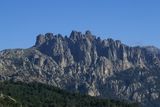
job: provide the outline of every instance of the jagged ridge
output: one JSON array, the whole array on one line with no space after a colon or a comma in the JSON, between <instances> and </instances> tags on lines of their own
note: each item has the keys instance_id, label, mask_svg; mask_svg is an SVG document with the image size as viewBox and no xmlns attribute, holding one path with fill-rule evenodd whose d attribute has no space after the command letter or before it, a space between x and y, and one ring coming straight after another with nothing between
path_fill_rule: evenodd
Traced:
<instances>
[{"instance_id":1,"label":"jagged ridge","mask_svg":"<svg viewBox=\"0 0 160 107\"><path fill-rule=\"evenodd\" d=\"M49 84L71 91L79 92L88 94L92 96L98 96L107 98L124 99L131 101L141 102L143 104L147 104L147 106L152 106L154 103L157 107L160 103L158 100L160 96L159 93L160 88L157 85L160 80L158 76L160 74L159 70L160 66L160 54L159 49L152 47L130 47L122 43L118 40L109 39L101 40L101 38L94 36L89 30L84 34L76 31L72 31L70 37L64 37L60 34L56 35L49 33L42 35L38 35L36 42L34 46L28 49L24 49L6 50L0 52L0 80L6 80L10 79L16 81L21 81L28 82L35 81ZM125 71L126 73L125 78L119 78ZM147 82L142 81L144 77ZM127 72L132 72L132 76ZM140 78L136 80L135 78ZM129 77L129 79L125 79Z\"/></svg>"}]
</instances>

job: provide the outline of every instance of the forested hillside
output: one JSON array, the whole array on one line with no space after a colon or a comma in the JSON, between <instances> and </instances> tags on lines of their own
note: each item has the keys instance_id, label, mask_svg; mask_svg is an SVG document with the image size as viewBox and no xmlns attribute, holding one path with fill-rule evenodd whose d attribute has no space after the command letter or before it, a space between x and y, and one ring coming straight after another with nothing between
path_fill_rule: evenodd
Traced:
<instances>
[{"instance_id":1,"label":"forested hillside","mask_svg":"<svg viewBox=\"0 0 160 107\"><path fill-rule=\"evenodd\" d=\"M100 99L86 95L82 95L78 93L70 93L59 89L52 86L47 85L38 83L31 83L13 82L0 82L0 90L1 94L0 99L0 106L5 107L15 107L19 106L26 107L138 107L138 105L136 104L130 104L126 102L122 101L121 102L119 101L104 99Z\"/></svg>"}]
</instances>

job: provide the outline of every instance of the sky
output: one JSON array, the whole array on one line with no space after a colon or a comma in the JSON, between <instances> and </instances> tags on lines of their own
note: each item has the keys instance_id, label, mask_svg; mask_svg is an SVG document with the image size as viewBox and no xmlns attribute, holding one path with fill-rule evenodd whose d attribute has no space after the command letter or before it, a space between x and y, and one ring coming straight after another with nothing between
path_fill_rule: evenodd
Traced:
<instances>
[{"instance_id":1,"label":"sky","mask_svg":"<svg viewBox=\"0 0 160 107\"><path fill-rule=\"evenodd\" d=\"M93 34L103 39L112 38L116 40L120 40L124 43L130 46L138 45L143 46L153 45L160 48L160 0L0 0L0 50L6 49L21 48L28 48L34 45L36 38L37 34L44 34L50 32L56 34L60 33L60 34L69 36L72 30L80 31L84 33L86 30L90 30Z\"/></svg>"}]
</instances>

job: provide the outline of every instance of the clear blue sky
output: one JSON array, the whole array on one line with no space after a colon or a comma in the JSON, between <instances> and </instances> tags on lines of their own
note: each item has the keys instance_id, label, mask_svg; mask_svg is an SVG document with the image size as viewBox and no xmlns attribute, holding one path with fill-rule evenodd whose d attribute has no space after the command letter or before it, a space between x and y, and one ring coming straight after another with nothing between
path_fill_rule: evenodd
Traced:
<instances>
[{"instance_id":1,"label":"clear blue sky","mask_svg":"<svg viewBox=\"0 0 160 107\"><path fill-rule=\"evenodd\" d=\"M0 0L0 50L8 48L26 48L31 46L34 44L36 36L41 33L43 34L48 32L52 32L56 34L60 33L64 35L69 35L72 30L82 31L83 32L88 29L92 31L92 33L99 36L103 38L108 38L119 39L124 43L130 45L154 45L160 48L160 0Z\"/></svg>"}]
</instances>

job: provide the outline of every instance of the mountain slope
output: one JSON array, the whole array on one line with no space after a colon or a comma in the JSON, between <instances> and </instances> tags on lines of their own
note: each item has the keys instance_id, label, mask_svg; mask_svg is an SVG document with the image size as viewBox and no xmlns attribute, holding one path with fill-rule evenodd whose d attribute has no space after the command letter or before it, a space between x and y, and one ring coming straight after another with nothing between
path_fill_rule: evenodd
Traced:
<instances>
[{"instance_id":1,"label":"mountain slope","mask_svg":"<svg viewBox=\"0 0 160 107\"><path fill-rule=\"evenodd\" d=\"M86 95L82 95L77 93L76 94L70 93L67 92L54 87L38 83L28 83L28 84L20 82L2 82L4 83L0 83L0 88L1 90L4 94L9 95L17 99L21 104L18 105L18 102L17 105L18 106L15 106L16 102L12 101L11 97L6 97L6 99L2 102L0 97L0 105L4 103L5 102L9 105L8 107L49 107L138 107L138 105L136 104L129 104L129 103L112 100L105 100L92 97ZM13 102L9 104L8 102ZM10 100L5 100L8 99ZM5 107L7 107L6 105Z\"/></svg>"},{"instance_id":2,"label":"mountain slope","mask_svg":"<svg viewBox=\"0 0 160 107\"><path fill-rule=\"evenodd\" d=\"M21 104L16 101L16 100L9 96L3 95L1 93L0 100L0 107L21 107Z\"/></svg>"},{"instance_id":3,"label":"mountain slope","mask_svg":"<svg viewBox=\"0 0 160 107\"><path fill-rule=\"evenodd\" d=\"M160 89L159 85L160 79L160 52L158 48L152 47L130 47L124 44L117 40L115 41L111 39L103 40L101 38L94 36L89 30L84 34L76 31L72 31L70 37L64 37L60 34L56 35L49 33L42 35L38 35L35 45L28 49L24 49L4 50L0 52L0 80L10 80L17 81L30 82L35 81L52 85L59 87L59 88L74 92L78 92L89 95L94 96L98 96L104 98L124 99L129 101L138 102L142 103L144 106L151 107L154 105L154 107L158 107L160 104Z\"/></svg>"}]
</instances>

